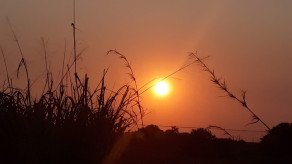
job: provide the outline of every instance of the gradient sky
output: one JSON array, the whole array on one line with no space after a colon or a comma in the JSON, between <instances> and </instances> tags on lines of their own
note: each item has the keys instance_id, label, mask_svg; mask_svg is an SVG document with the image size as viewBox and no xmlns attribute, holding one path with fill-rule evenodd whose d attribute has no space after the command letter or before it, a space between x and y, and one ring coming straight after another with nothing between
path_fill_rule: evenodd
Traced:
<instances>
[{"instance_id":1,"label":"gradient sky","mask_svg":"<svg viewBox=\"0 0 292 164\"><path fill-rule=\"evenodd\" d=\"M198 51L200 56L211 56L207 61L209 66L214 67L217 74L226 79L229 88L236 94L240 94L240 90L247 90L247 101L249 105L271 128L281 122L292 122L292 20L292 1L254 0L239 1L227 0L218 1L194 0L94 0L86 1L76 0L76 18L77 36L78 50L87 49L78 64L79 71L83 74L87 72L90 76L92 85L98 81L104 68L110 67L107 86L114 89L131 80L127 76L121 60L114 56L104 56L109 49L115 49L127 56L131 63L140 86L155 78L161 78L173 72L186 63L189 51ZM28 61L31 78L38 79L45 69L41 37L48 41L48 58L50 67L57 80L61 68L65 42L67 43L67 63L72 57L72 0L25 0L0 0L0 44L5 51L11 74L17 67L20 57L18 53L6 20L6 15L10 20L23 48L24 54ZM167 80L171 88L170 92L165 98L157 97L151 90L142 95L142 103L148 113L145 119L146 124L170 125L204 127L211 125L216 125L226 128L260 130L266 129L260 124L245 126L251 119L250 114L235 101L222 97L224 94L210 82L209 77L198 65L192 66L176 74ZM262 134L232 133L238 135L247 140L258 140ZM5 77L5 70L1 59L0 70L1 84ZM36 82L36 86L44 85L41 80ZM15 84L21 86L21 81L15 79Z\"/></svg>"}]
</instances>

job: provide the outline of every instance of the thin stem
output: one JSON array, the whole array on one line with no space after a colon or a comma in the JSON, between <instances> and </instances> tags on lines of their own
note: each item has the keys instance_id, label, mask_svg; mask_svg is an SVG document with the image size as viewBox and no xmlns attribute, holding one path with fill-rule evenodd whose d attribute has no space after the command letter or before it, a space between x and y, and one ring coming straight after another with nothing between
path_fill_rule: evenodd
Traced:
<instances>
[{"instance_id":1,"label":"thin stem","mask_svg":"<svg viewBox=\"0 0 292 164\"><path fill-rule=\"evenodd\" d=\"M49 78L49 72L47 58L47 49L45 41L43 37L41 38L44 52L45 62L46 69L46 73L47 77L46 75L46 82L49 90L50 87Z\"/></svg>"},{"instance_id":2,"label":"thin stem","mask_svg":"<svg viewBox=\"0 0 292 164\"><path fill-rule=\"evenodd\" d=\"M12 92L12 87L10 81L8 70L6 61L5 56L4 50L3 50L1 46L0 47L1 51L5 66L7 79L9 88L10 88L11 94Z\"/></svg>"},{"instance_id":3,"label":"thin stem","mask_svg":"<svg viewBox=\"0 0 292 164\"><path fill-rule=\"evenodd\" d=\"M62 69L62 74L61 78L62 76L61 83L63 86L63 80L64 72L65 60L66 56L67 44L65 39L65 44L63 56Z\"/></svg>"},{"instance_id":4,"label":"thin stem","mask_svg":"<svg viewBox=\"0 0 292 164\"><path fill-rule=\"evenodd\" d=\"M190 53L190 58L195 60L193 61L197 63L203 68L203 70L209 73L211 77L211 81L227 94L229 97L237 101L238 102L246 109L251 113L253 122L252 122L248 124L253 124L259 122L261 122L269 131L270 129L270 127L251 110L248 106L246 100L246 92L243 91L242 94L242 99L240 99L228 89L226 84L225 79L222 83L222 80L216 76L215 71L210 69L205 63L202 58L198 57L197 52L195 53Z\"/></svg>"},{"instance_id":5,"label":"thin stem","mask_svg":"<svg viewBox=\"0 0 292 164\"><path fill-rule=\"evenodd\" d=\"M73 25L72 23L73 31L73 36L74 44L73 42L74 46L74 55L75 69L75 76L77 72L77 62L76 57L77 59L76 54L76 48L77 50L76 43L76 13L75 4L75 0L73 0Z\"/></svg>"},{"instance_id":6,"label":"thin stem","mask_svg":"<svg viewBox=\"0 0 292 164\"><path fill-rule=\"evenodd\" d=\"M8 24L13 35L14 40L16 43L18 47L18 49L20 53L22 59L21 60L19 64L18 70L17 73L18 75L19 70L23 63L25 69L27 81L27 95L29 103L29 105L31 105L30 90L30 82L28 70L26 63L26 61L24 57L23 52L21 48L20 43L15 33L8 17L6 17Z\"/></svg>"}]
</instances>

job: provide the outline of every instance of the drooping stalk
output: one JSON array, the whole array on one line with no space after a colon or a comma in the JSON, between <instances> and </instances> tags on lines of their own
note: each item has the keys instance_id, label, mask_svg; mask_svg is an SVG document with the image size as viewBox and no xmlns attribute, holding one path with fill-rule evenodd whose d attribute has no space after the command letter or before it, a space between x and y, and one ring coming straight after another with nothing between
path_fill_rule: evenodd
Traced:
<instances>
[{"instance_id":1,"label":"drooping stalk","mask_svg":"<svg viewBox=\"0 0 292 164\"><path fill-rule=\"evenodd\" d=\"M12 26L8 17L6 17L8 24L13 35L14 40L16 43L21 56L21 60L18 67L17 72L17 76L18 78L19 71L22 65L24 66L26 74L27 84L27 97L29 105L31 105L31 101L30 86L30 80L27 66L26 61L24 57L22 49L20 45L20 43L17 37L15 32L14 31Z\"/></svg>"},{"instance_id":2,"label":"drooping stalk","mask_svg":"<svg viewBox=\"0 0 292 164\"><path fill-rule=\"evenodd\" d=\"M218 78L216 74L215 73L214 69L210 69L203 60L203 59L198 56L196 51L196 53L190 53L190 58L194 60L194 62L198 63L203 69L203 71L205 71L209 73L211 77L211 81L227 94L229 97L235 100L241 104L245 109L251 113L253 122L249 123L250 124L254 124L258 122L262 123L266 128L267 130L271 130L269 126L257 115L255 114L251 108L247 105L246 98L246 92L244 91L242 91L241 99L230 91L226 84L225 80L222 81L222 79Z\"/></svg>"}]
</instances>

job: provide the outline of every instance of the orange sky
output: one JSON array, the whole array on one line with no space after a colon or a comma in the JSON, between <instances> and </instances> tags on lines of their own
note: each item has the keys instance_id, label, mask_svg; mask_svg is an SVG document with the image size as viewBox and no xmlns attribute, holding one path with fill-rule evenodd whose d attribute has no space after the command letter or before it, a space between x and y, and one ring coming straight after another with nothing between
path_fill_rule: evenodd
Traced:
<instances>
[{"instance_id":1,"label":"orange sky","mask_svg":"<svg viewBox=\"0 0 292 164\"><path fill-rule=\"evenodd\" d=\"M105 0L93 1L86 1L76 0L77 10L77 37L78 49L87 48L78 65L81 74L86 72L90 75L92 83L97 82L104 68L110 67L108 78L108 88L117 88L121 84L129 81L122 63L117 57L104 55L110 49L115 49L123 53L130 60L140 86L155 78L160 78L166 76L185 64L188 52L197 50L200 56L211 56L207 63L216 69L218 74L226 79L231 90L238 94L242 88L248 91L247 100L251 108L271 127L281 122L292 122L292 85L292 47L292 21L292 2L267 0L257 1L236 1L174 0L152 0L138 1L134 0L112 1ZM41 42L39 38L44 37L48 42L48 60L56 78L61 68L65 39L67 43L68 54L72 53L72 30L70 26L72 22L72 1L66 0L35 1L31 0L22 1L18 0L0 0L0 44L6 53L10 71L16 69L20 59L5 17L9 17L19 38L33 78L37 78L45 69ZM238 104L227 98L219 97L225 95L211 83L207 74L201 71L200 67L194 65L174 75L167 80L171 88L170 94L163 98L157 98L151 90L142 95L142 103L149 114L145 119L146 124L150 124L205 127L209 125L215 125L227 128L265 130L261 124L245 126L251 119L250 114ZM260 134L240 134L242 138L249 140L258 140ZM5 77L3 63L0 67L1 83Z\"/></svg>"}]
</instances>

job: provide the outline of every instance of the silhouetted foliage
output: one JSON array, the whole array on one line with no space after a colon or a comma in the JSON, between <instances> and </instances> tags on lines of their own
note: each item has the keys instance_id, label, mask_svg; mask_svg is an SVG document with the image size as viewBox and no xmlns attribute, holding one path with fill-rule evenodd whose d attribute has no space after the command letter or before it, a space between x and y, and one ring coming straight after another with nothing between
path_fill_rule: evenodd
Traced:
<instances>
[{"instance_id":1,"label":"silhouetted foliage","mask_svg":"<svg viewBox=\"0 0 292 164\"><path fill-rule=\"evenodd\" d=\"M163 131L156 125L149 125L144 128L139 129L137 132L138 133L139 133L144 137L148 138L149 137L158 137L162 135L163 135Z\"/></svg>"},{"instance_id":2,"label":"silhouetted foliage","mask_svg":"<svg viewBox=\"0 0 292 164\"><path fill-rule=\"evenodd\" d=\"M215 136L208 130L203 128L199 128L197 129L193 129L191 132L191 136L195 138L197 139L195 140L211 140L215 139Z\"/></svg>"},{"instance_id":3,"label":"silhouetted foliage","mask_svg":"<svg viewBox=\"0 0 292 164\"><path fill-rule=\"evenodd\" d=\"M171 129L166 130L165 133L168 135L175 135L179 133L179 130L176 126L172 126Z\"/></svg>"},{"instance_id":4,"label":"silhouetted foliage","mask_svg":"<svg viewBox=\"0 0 292 164\"><path fill-rule=\"evenodd\" d=\"M267 135L264 136L261 140L262 145L266 153L274 155L285 156L290 156L291 158L292 152L292 124L290 123L280 123L280 124L274 127L269 131Z\"/></svg>"},{"instance_id":5,"label":"silhouetted foliage","mask_svg":"<svg viewBox=\"0 0 292 164\"><path fill-rule=\"evenodd\" d=\"M242 141L236 141L229 139L217 139L209 130L201 128L192 131L192 133L178 133L178 130L175 126L169 129L164 132L154 125L151 125L141 129L136 132L132 132L132 137L118 163L246 163L252 161L260 161L259 157L257 157L259 145L246 143ZM252 160L246 157L253 157Z\"/></svg>"},{"instance_id":6,"label":"silhouetted foliage","mask_svg":"<svg viewBox=\"0 0 292 164\"><path fill-rule=\"evenodd\" d=\"M67 95L65 86L60 86L58 90L53 91L51 87L48 87L48 91L39 98L30 103L28 97L30 96L27 91L20 90L12 88L12 90L0 92L0 154L1 160L13 162L36 163L66 163L70 162L79 163L100 163L108 153L118 137L123 135L124 131L130 126L136 122L136 117L134 117L133 109L129 110L128 107L131 103L135 103L131 96L136 94L126 85L122 87L116 92L106 97L105 93L104 76L99 86L95 91L91 92L88 88L88 79L85 75L84 83L81 83L80 78L76 76L78 83L72 85L73 91L72 95Z\"/></svg>"},{"instance_id":7,"label":"silhouetted foliage","mask_svg":"<svg viewBox=\"0 0 292 164\"><path fill-rule=\"evenodd\" d=\"M267 135L263 137L261 143L247 143L243 141L237 141L230 139L218 139L208 129L200 128L192 130L191 133L179 133L176 127L163 131L157 125L151 125L138 129L137 131L124 134L124 131L128 125L120 123L119 119L113 120L112 110L106 107L109 102L105 101L103 107L94 113L89 105L84 104L85 100L81 100L75 101L71 98L54 93L47 93L39 101L35 100L32 106L26 105L23 94L19 91L15 91L11 93L0 92L0 124L1 160L13 163L100 163L107 157L114 160L107 161L118 163L231 163L284 163L288 161L291 154L291 124L285 123L280 124L272 129Z\"/></svg>"},{"instance_id":8,"label":"silhouetted foliage","mask_svg":"<svg viewBox=\"0 0 292 164\"><path fill-rule=\"evenodd\" d=\"M123 86L115 92L106 93L105 79L106 71L97 87L93 91L89 89L87 76L81 81L76 71L76 61L80 55L75 53L75 58L72 64L68 66L68 71L64 73L62 69L62 79L55 89L51 73L46 67L47 75L46 83L41 96L37 99L31 96L31 87L25 60L17 40L18 47L21 53L21 60L17 73L24 64L27 77L27 89L14 89L6 67L8 85L0 91L0 163L119 163L219 163L277 163L292 162L289 158L292 154L291 149L292 145L291 141L292 135L291 124L283 123L268 131L267 135L263 137L261 143L247 143L243 141L237 141L223 128L216 126L210 126L206 129L202 128L194 129L189 133L179 133L177 126L164 131L154 124L141 128L134 132L124 133L126 129L132 125L136 125L140 118L143 127L143 109L140 103L140 94L149 89L140 92L132 68L124 55L114 50L107 52L117 54L125 63L134 86L128 85ZM203 63L201 59L195 56L196 60L212 75L214 83L243 105L253 115L254 123L260 121L269 129L267 125L248 108L245 98L245 91L242 95L242 100L233 95L226 87L225 82L220 81L210 69ZM210 128L216 128L222 130L233 139L218 139L211 133ZM71 81L70 68L75 64L74 82ZM70 83L63 84L63 79L66 75L70 77ZM166 78L190 65L187 65L164 78ZM1 48L3 58L6 65L4 52ZM43 39L44 48L46 57L46 47Z\"/></svg>"}]
</instances>

